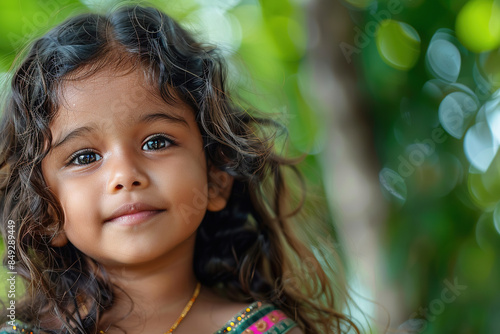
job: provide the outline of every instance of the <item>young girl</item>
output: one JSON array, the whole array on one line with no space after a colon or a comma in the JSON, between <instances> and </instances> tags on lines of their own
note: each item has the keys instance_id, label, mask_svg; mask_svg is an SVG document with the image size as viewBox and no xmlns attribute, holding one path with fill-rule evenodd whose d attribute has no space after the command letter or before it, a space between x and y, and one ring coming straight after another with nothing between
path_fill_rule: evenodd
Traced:
<instances>
[{"instance_id":1,"label":"young girl","mask_svg":"<svg viewBox=\"0 0 500 334\"><path fill-rule=\"evenodd\" d=\"M284 174L284 166L296 171L293 162L275 154L272 139L279 128L272 120L249 112L233 101L226 87L225 64L214 48L198 42L167 15L153 8L126 6L106 15L88 14L69 19L36 41L14 74L0 129L0 192L4 241L15 253L15 266L7 269L27 282L24 297L19 300L8 300L0 320L6 324L0 333L209 333L340 333L358 327L340 310L344 302L335 297L331 280L334 271L321 250L321 241L311 250L298 232L297 217Z\"/></svg>"}]
</instances>

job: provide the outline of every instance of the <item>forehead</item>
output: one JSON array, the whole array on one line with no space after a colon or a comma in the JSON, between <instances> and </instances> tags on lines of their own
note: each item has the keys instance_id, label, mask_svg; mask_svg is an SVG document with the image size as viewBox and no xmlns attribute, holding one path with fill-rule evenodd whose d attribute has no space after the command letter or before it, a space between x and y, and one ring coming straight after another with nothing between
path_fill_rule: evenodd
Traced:
<instances>
[{"instance_id":1,"label":"forehead","mask_svg":"<svg viewBox=\"0 0 500 334\"><path fill-rule=\"evenodd\" d=\"M172 94L173 100L167 103L160 95L157 88L146 78L142 70L136 69L118 72L104 69L85 78L72 77L65 79L60 85L58 97L58 107L51 123L51 129L71 127L73 123L83 121L94 121L105 120L112 121L121 120L126 121L138 116L147 111L168 111L171 115L194 120L194 114L191 108L179 98L176 94Z\"/></svg>"},{"instance_id":2,"label":"forehead","mask_svg":"<svg viewBox=\"0 0 500 334\"><path fill-rule=\"evenodd\" d=\"M110 109L119 102L123 104L134 105L139 105L148 99L152 99L160 101L161 99L157 93L156 88L149 84L142 73L138 70L133 70L117 72L105 69L97 72L89 76L79 78L78 74L72 76L64 79L61 84L59 90L59 109L70 109L74 107L92 105L101 102L114 103L110 104Z\"/></svg>"}]
</instances>

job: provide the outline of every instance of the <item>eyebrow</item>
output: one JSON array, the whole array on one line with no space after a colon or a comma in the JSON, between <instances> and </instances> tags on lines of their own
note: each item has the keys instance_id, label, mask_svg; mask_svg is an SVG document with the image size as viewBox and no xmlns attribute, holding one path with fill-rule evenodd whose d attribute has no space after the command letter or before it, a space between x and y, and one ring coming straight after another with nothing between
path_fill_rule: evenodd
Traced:
<instances>
[{"instance_id":1,"label":"eyebrow","mask_svg":"<svg viewBox=\"0 0 500 334\"><path fill-rule=\"evenodd\" d=\"M183 125L189 128L189 124L188 123L183 117L165 113L159 112L158 113L154 113L145 115L140 118L138 122L148 123L152 123L159 120L166 120L173 123L178 123Z\"/></svg>"},{"instance_id":2,"label":"eyebrow","mask_svg":"<svg viewBox=\"0 0 500 334\"><path fill-rule=\"evenodd\" d=\"M143 115L139 120L139 122L146 123L152 123L159 120L166 120L173 123L178 123L183 125L189 128L189 124L183 117L159 112L155 113ZM66 142L70 140L93 132L93 127L84 126L75 129L70 132L59 141L53 145L54 149L62 145Z\"/></svg>"},{"instance_id":3,"label":"eyebrow","mask_svg":"<svg viewBox=\"0 0 500 334\"><path fill-rule=\"evenodd\" d=\"M59 141L53 145L54 149L62 145L71 139L82 136L85 134L91 133L93 132L92 128L87 126L82 126L84 127L80 127L73 130L65 136Z\"/></svg>"}]
</instances>

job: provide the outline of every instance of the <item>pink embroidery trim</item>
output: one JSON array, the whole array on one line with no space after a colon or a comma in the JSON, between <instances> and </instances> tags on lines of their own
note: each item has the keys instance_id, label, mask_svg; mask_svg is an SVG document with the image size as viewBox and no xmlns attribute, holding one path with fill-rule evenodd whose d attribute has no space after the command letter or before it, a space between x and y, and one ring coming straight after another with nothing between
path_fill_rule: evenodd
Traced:
<instances>
[{"instance_id":1,"label":"pink embroidery trim","mask_svg":"<svg viewBox=\"0 0 500 334\"><path fill-rule=\"evenodd\" d=\"M249 329L255 334L261 334L265 333L269 330L277 323L287 318L287 316L281 311L277 310L273 310L258 320L247 329ZM263 321L267 324L265 329L262 331L258 330L257 324ZM271 320L270 315L278 319L274 322Z\"/></svg>"}]
</instances>

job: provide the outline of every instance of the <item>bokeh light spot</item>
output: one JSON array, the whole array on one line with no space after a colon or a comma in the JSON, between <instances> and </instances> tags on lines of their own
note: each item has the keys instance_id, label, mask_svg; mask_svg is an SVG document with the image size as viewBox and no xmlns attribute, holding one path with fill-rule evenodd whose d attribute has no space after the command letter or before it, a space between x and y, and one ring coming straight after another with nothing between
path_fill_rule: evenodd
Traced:
<instances>
[{"instance_id":1,"label":"bokeh light spot","mask_svg":"<svg viewBox=\"0 0 500 334\"><path fill-rule=\"evenodd\" d=\"M455 82L459 76L461 65L461 58L460 53L457 47L449 41L439 39L431 41L426 56L426 65L431 74L435 77L450 82Z\"/></svg>"},{"instance_id":2,"label":"bokeh light spot","mask_svg":"<svg viewBox=\"0 0 500 334\"><path fill-rule=\"evenodd\" d=\"M470 163L481 172L485 172L488 168L493 160L498 150L498 144L494 139L489 127L487 123L483 122L480 122L473 125L466 133L464 141L464 151Z\"/></svg>"},{"instance_id":3,"label":"bokeh light spot","mask_svg":"<svg viewBox=\"0 0 500 334\"><path fill-rule=\"evenodd\" d=\"M500 46L500 7L494 1L488 0L477 0L475 1L470 1L462 8L457 17L456 22L456 30L457 36L464 46L470 50L478 53L491 50Z\"/></svg>"},{"instance_id":4,"label":"bokeh light spot","mask_svg":"<svg viewBox=\"0 0 500 334\"><path fill-rule=\"evenodd\" d=\"M485 103L481 109L483 110L486 121L490 128L492 134L496 142L500 142L500 98L496 98L490 100Z\"/></svg>"},{"instance_id":5,"label":"bokeh light spot","mask_svg":"<svg viewBox=\"0 0 500 334\"><path fill-rule=\"evenodd\" d=\"M400 70L408 70L412 68L418 60L420 52L420 38L416 30L411 26L405 23L393 20L385 20L381 22L376 34L376 44L381 58L389 65Z\"/></svg>"},{"instance_id":6,"label":"bokeh light spot","mask_svg":"<svg viewBox=\"0 0 500 334\"><path fill-rule=\"evenodd\" d=\"M241 26L239 20L231 14L224 11L216 7L205 7L191 13L184 19L188 29L191 28L193 32L199 35L208 43L211 43L217 45L220 51L227 56L235 52L239 48L242 41L242 35Z\"/></svg>"},{"instance_id":7,"label":"bokeh light spot","mask_svg":"<svg viewBox=\"0 0 500 334\"><path fill-rule=\"evenodd\" d=\"M394 200L398 203L403 205L406 200L407 196L407 187L403 178L395 171L389 168L383 168L379 174L379 180L384 194L389 199Z\"/></svg>"},{"instance_id":8,"label":"bokeh light spot","mask_svg":"<svg viewBox=\"0 0 500 334\"><path fill-rule=\"evenodd\" d=\"M445 97L440 104L438 113L440 122L444 129L452 136L458 139L462 138L469 124L473 119L478 107L478 105L474 99L468 94L461 92L452 92Z\"/></svg>"}]
</instances>

